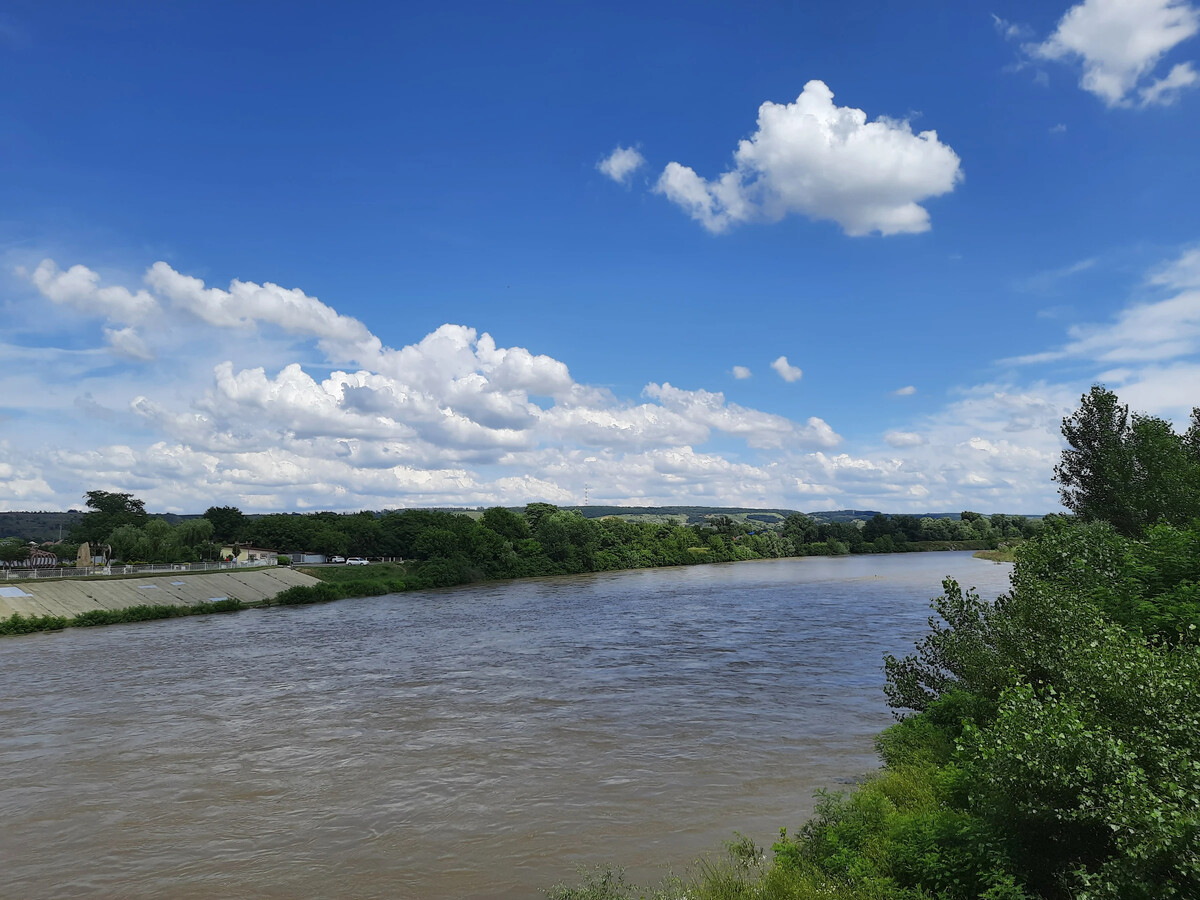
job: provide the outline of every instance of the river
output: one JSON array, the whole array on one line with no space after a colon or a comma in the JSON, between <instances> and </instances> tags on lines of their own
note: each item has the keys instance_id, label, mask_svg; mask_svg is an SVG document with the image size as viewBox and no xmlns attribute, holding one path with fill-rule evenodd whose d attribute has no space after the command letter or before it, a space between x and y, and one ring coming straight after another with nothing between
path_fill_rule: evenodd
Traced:
<instances>
[{"instance_id":1,"label":"river","mask_svg":"<svg viewBox=\"0 0 1200 900\"><path fill-rule=\"evenodd\" d=\"M892 720L882 695L882 654L907 652L925 630L929 601L949 574L991 598L1006 589L1010 566L975 560L967 552L782 560L505 582L296 607L0 639L0 896L16 898L474 898L529 898L558 880L575 881L574 866L618 861L638 880L657 881L667 863L678 869L740 831L768 845L780 826L797 827L812 809L815 789L843 787L876 765L872 736Z\"/></svg>"}]
</instances>

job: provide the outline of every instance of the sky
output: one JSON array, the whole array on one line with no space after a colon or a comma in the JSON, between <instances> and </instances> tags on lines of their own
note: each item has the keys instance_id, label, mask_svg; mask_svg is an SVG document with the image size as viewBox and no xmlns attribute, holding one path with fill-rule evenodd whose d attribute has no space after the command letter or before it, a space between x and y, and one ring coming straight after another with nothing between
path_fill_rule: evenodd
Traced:
<instances>
[{"instance_id":1,"label":"sky","mask_svg":"<svg viewBox=\"0 0 1200 900\"><path fill-rule=\"evenodd\" d=\"M826 509L1043 513L1060 509L1052 472L1062 446L1059 426L1094 382L1106 384L1134 409L1184 425L1200 394L1200 9L1194 0L953 3L462 3L74 2L10 0L0 10L0 511L82 508L85 490L131 491L153 511L192 512L227 504L252 512L526 504L715 505Z\"/></svg>"}]
</instances>

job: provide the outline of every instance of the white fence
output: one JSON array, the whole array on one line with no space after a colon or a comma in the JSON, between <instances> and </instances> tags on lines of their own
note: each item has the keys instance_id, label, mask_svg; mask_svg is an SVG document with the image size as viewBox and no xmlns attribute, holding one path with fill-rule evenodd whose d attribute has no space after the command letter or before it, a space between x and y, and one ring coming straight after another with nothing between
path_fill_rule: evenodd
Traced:
<instances>
[{"instance_id":1,"label":"white fence","mask_svg":"<svg viewBox=\"0 0 1200 900\"><path fill-rule=\"evenodd\" d=\"M115 576L185 572L201 572L275 566L278 561L273 558L244 562L206 562L171 564L93 566L81 567L77 566L45 567L30 568L16 567L4 569L4 580L29 579L51 579L74 578L89 576Z\"/></svg>"}]
</instances>

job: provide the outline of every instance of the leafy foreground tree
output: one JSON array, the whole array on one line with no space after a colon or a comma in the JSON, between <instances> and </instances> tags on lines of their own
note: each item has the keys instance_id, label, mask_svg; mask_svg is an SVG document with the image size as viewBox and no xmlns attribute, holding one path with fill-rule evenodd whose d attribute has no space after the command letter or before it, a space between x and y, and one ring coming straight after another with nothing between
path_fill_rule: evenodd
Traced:
<instances>
[{"instance_id":1,"label":"leafy foreground tree","mask_svg":"<svg viewBox=\"0 0 1200 900\"><path fill-rule=\"evenodd\" d=\"M666 881L656 892L639 892L610 871L589 875L580 887L558 886L547 893L558 900L641 897L686 898L897 898L901 900L1143 900L1200 896L1200 522L1172 522L1191 499L1183 497L1170 513L1158 488L1188 471L1178 451L1196 435L1195 427L1181 438L1151 422L1152 441L1136 436L1138 418L1094 391L1074 422L1093 416L1120 439L1091 442L1124 466L1131 453L1135 490L1110 482L1099 463L1070 469L1098 480L1082 485L1088 521L1051 516L1038 536L1018 549L1011 591L991 604L949 580L935 603L928 634L908 657L885 659L887 699L902 717L876 741L885 766L853 793L824 796L815 816L793 835L783 831L770 860L735 843L725 860L703 862L691 877ZM1170 452L1146 452L1158 440Z\"/></svg>"}]
</instances>

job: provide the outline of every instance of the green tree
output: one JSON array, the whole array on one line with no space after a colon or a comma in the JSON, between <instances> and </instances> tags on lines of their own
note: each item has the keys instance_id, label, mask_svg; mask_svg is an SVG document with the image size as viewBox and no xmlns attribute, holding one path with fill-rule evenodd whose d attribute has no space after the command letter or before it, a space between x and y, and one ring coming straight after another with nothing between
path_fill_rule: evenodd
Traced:
<instances>
[{"instance_id":1,"label":"green tree","mask_svg":"<svg viewBox=\"0 0 1200 900\"><path fill-rule=\"evenodd\" d=\"M21 538L10 537L0 540L0 562L9 563L20 562L28 559L30 555L30 545Z\"/></svg>"},{"instance_id":2,"label":"green tree","mask_svg":"<svg viewBox=\"0 0 1200 900\"><path fill-rule=\"evenodd\" d=\"M175 527L177 541L183 547L191 549L213 541L215 537L215 526L211 519L203 518L185 520Z\"/></svg>"},{"instance_id":3,"label":"green tree","mask_svg":"<svg viewBox=\"0 0 1200 900\"><path fill-rule=\"evenodd\" d=\"M1143 527L1160 521L1181 525L1200 514L1200 460L1191 450L1197 421L1184 437L1176 434L1167 421L1140 413L1132 416L1114 393L1096 384L1081 400L1080 409L1063 421L1063 435L1069 445L1054 472L1063 504L1083 519L1109 521L1122 535L1136 536Z\"/></svg>"},{"instance_id":4,"label":"green tree","mask_svg":"<svg viewBox=\"0 0 1200 900\"><path fill-rule=\"evenodd\" d=\"M528 523L531 532L536 531L543 518L558 511L558 507L552 504L540 502L534 502L526 505L524 512L525 517Z\"/></svg>"},{"instance_id":5,"label":"green tree","mask_svg":"<svg viewBox=\"0 0 1200 900\"><path fill-rule=\"evenodd\" d=\"M239 508L231 506L214 507L207 509L202 516L212 524L212 540L229 543L243 539L243 532L246 522L245 516Z\"/></svg>"},{"instance_id":6,"label":"green tree","mask_svg":"<svg viewBox=\"0 0 1200 900\"><path fill-rule=\"evenodd\" d=\"M502 507L493 507L486 510L483 514L480 524L514 544L530 536L530 527L526 518Z\"/></svg>"},{"instance_id":7,"label":"green tree","mask_svg":"<svg viewBox=\"0 0 1200 900\"><path fill-rule=\"evenodd\" d=\"M105 543L112 531L123 525L143 526L148 518L143 501L128 493L117 493L95 490L86 492L86 505L91 511L83 515L78 525L72 529L71 537L73 541L79 542L88 541L94 545Z\"/></svg>"},{"instance_id":8,"label":"green tree","mask_svg":"<svg viewBox=\"0 0 1200 900\"><path fill-rule=\"evenodd\" d=\"M1134 534L1139 524L1134 510L1130 488L1133 482L1134 465L1129 449L1130 424L1128 407L1120 404L1115 394L1096 384L1081 399L1081 406L1073 415L1063 420L1062 433L1068 445L1054 471L1054 478L1060 485L1060 496L1064 505L1085 520L1100 519L1111 523L1124 534Z\"/></svg>"}]
</instances>

